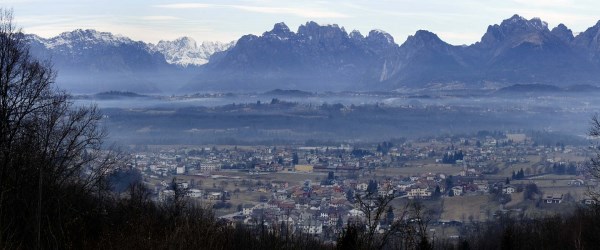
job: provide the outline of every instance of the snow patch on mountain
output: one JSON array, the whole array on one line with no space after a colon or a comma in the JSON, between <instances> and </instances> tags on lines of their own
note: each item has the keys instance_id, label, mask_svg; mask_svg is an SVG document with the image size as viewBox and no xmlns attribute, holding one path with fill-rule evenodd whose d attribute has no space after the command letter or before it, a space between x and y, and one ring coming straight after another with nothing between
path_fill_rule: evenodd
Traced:
<instances>
[{"instance_id":1,"label":"snow patch on mountain","mask_svg":"<svg viewBox=\"0 0 600 250\"><path fill-rule=\"evenodd\" d=\"M189 37L182 37L172 41L159 41L157 45L149 44L150 50L163 54L166 60L170 64L174 64L186 67L192 65L199 66L208 63L210 57L215 53L227 50L235 44L234 42L227 43L217 42L205 41L198 45L196 41Z\"/></svg>"},{"instance_id":2,"label":"snow patch on mountain","mask_svg":"<svg viewBox=\"0 0 600 250\"><path fill-rule=\"evenodd\" d=\"M50 49L63 46L70 48L83 44L88 45L95 45L99 44L117 46L123 44L132 44L136 42L124 36L120 35L115 35L111 33L107 32L101 32L94 30L86 29L88 30L77 29L70 32L64 32L55 37L50 38L48 39L42 38L38 36L34 36L34 39L43 44L46 48Z\"/></svg>"},{"instance_id":3,"label":"snow patch on mountain","mask_svg":"<svg viewBox=\"0 0 600 250\"><path fill-rule=\"evenodd\" d=\"M139 41L135 41L127 37L120 35L116 35L109 32L101 32L89 29L85 30L79 29L68 32L64 32L52 38L45 38L31 34L26 35L28 40L40 44L47 49L52 50L68 51L70 53L78 54L79 51L109 46L114 47L125 45L132 45L143 49L147 51L151 54L158 53L163 55L167 63L186 67L192 65L198 66L208 63L211 56L215 53L227 50L235 44L235 42L225 43L219 42L205 41L199 44L193 39L189 37L182 37L172 41L165 41L161 40L158 44L146 43Z\"/></svg>"}]
</instances>

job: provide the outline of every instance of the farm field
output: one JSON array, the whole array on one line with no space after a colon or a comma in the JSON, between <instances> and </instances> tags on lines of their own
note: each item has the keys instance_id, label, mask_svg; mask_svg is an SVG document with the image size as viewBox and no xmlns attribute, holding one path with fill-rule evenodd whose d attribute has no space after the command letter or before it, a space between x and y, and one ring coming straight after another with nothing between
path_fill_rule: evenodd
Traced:
<instances>
[{"instance_id":1,"label":"farm field","mask_svg":"<svg viewBox=\"0 0 600 250\"><path fill-rule=\"evenodd\" d=\"M401 176L418 175L428 173L447 173L451 175L457 175L462 169L462 167L457 166L449 164L422 164L424 165L416 164L412 164L406 167L390 168L381 168L374 171L373 173L378 176L387 176L392 177Z\"/></svg>"},{"instance_id":2,"label":"farm field","mask_svg":"<svg viewBox=\"0 0 600 250\"><path fill-rule=\"evenodd\" d=\"M489 216L495 211L500 209L500 206L494 202L490 202L490 197L487 195L481 195L477 196L467 196L445 197L443 203L443 211L440 220L443 221L458 221L465 222L470 220L479 221L486 221Z\"/></svg>"}]
</instances>

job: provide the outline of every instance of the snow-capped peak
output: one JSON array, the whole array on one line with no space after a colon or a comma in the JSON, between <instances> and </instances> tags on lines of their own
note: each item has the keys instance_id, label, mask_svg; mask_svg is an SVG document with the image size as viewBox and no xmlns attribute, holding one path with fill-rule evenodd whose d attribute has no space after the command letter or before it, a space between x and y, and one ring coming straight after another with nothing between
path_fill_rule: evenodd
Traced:
<instances>
[{"instance_id":1,"label":"snow-capped peak","mask_svg":"<svg viewBox=\"0 0 600 250\"><path fill-rule=\"evenodd\" d=\"M188 37L181 37L172 41L166 41L162 40L156 45L159 47L169 47L184 48L193 50L197 49L197 45L196 41L192 38Z\"/></svg>"},{"instance_id":2,"label":"snow-capped peak","mask_svg":"<svg viewBox=\"0 0 600 250\"><path fill-rule=\"evenodd\" d=\"M393 44L395 43L393 37L388 33L382 30L378 29L375 29L370 31L368 36L369 38L383 40L389 44Z\"/></svg>"},{"instance_id":3,"label":"snow-capped peak","mask_svg":"<svg viewBox=\"0 0 600 250\"><path fill-rule=\"evenodd\" d=\"M96 48L99 46L113 46L132 45L146 50L153 53L159 53L164 56L167 63L180 65L185 67L189 65L201 65L207 63L209 59L214 53L226 50L234 45L234 42L227 43L215 42L203 42L199 45L193 38L187 37L183 37L170 41L160 41L156 45L149 43L134 41L127 37L106 32L101 32L89 29L77 29L69 32L64 32L52 38L43 38L36 35L28 35L28 40L37 42L48 49L56 49L68 51L78 51Z\"/></svg>"},{"instance_id":4,"label":"snow-capped peak","mask_svg":"<svg viewBox=\"0 0 600 250\"><path fill-rule=\"evenodd\" d=\"M506 27L513 27L518 26L526 28L531 28L535 30L544 30L548 29L548 24L537 17L531 18L533 19L528 20L525 18L516 14L510 18L506 20L504 20L501 24L501 26Z\"/></svg>"},{"instance_id":5,"label":"snow-capped peak","mask_svg":"<svg viewBox=\"0 0 600 250\"><path fill-rule=\"evenodd\" d=\"M150 49L164 55L167 62L171 64L176 64L185 67L191 65L202 65L207 63L212 54L223 51L233 46L233 42L229 43L214 42L204 41L199 46L194 39L189 37L182 37L171 41L160 41L157 45L149 44Z\"/></svg>"},{"instance_id":6,"label":"snow-capped peak","mask_svg":"<svg viewBox=\"0 0 600 250\"><path fill-rule=\"evenodd\" d=\"M115 35L111 33L107 32L101 32L94 30L88 29L84 30L80 29L78 29L68 32L64 32L54 37L46 39L36 36L35 35L34 39L40 42L47 48L52 48L60 46L65 46L69 48L73 47L75 43L80 44L92 45L95 44L107 44L117 46L123 44L128 44L135 43L134 41L124 36L120 35Z\"/></svg>"}]
</instances>

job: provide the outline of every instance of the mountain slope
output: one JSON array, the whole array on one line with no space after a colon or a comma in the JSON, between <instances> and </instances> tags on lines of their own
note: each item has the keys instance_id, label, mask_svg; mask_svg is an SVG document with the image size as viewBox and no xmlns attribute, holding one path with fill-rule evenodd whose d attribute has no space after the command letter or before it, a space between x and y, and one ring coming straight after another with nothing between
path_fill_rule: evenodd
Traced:
<instances>
[{"instance_id":1,"label":"mountain slope","mask_svg":"<svg viewBox=\"0 0 600 250\"><path fill-rule=\"evenodd\" d=\"M436 34L423 30L419 30L413 36L409 36L405 42L399 47L399 56L396 60L395 74L388 82L392 88L401 86L415 88L427 87L427 85L435 85L439 83L448 83L454 81L456 77L471 74L473 70L473 66L468 55L464 53L464 48L450 45L442 41Z\"/></svg>"},{"instance_id":2,"label":"mountain slope","mask_svg":"<svg viewBox=\"0 0 600 250\"><path fill-rule=\"evenodd\" d=\"M264 33L260 36L250 35L244 36L237 41L236 45L228 50L217 60L213 60L202 68L201 74L184 88L189 91L208 90L240 90L252 91L273 89L283 84L285 88L322 91L327 90L345 90L354 89L367 82L376 81L380 78L381 71L371 71L371 65L384 65L384 53L396 51L397 46L389 34L370 33L366 38L356 32L351 35L342 28L336 25L329 25L321 26L314 22L309 22L298 27L298 32L293 32L283 23L275 24L272 30Z\"/></svg>"},{"instance_id":3,"label":"mountain slope","mask_svg":"<svg viewBox=\"0 0 600 250\"><path fill-rule=\"evenodd\" d=\"M134 41L128 38L91 30L76 30L48 39L29 34L32 54L41 58L51 58L59 74L57 81L61 87L73 92L129 91L147 93L162 91L166 92L231 91L237 92L264 91L275 89L295 89L307 91L354 91L412 89L479 88L508 86L514 84L542 84L563 87L570 85L598 85L600 77L600 22L575 37L569 28L562 24L550 30L547 24L538 18L528 19L515 15L498 24L490 25L480 41L468 46L454 46L443 41L434 33L421 29L399 46L391 35L381 30L372 30L365 36L357 31L348 32L338 25L320 25L312 21L299 26L295 32L283 23L276 23L271 30L259 35L245 35L237 41L228 44L205 42L199 45L192 38L184 37L171 41L161 41L155 45Z\"/></svg>"},{"instance_id":4,"label":"mountain slope","mask_svg":"<svg viewBox=\"0 0 600 250\"><path fill-rule=\"evenodd\" d=\"M483 80L510 83L526 83L563 84L569 80L574 84L591 83L597 75L597 65L592 64L575 48L571 45L572 33L563 25L555 28L553 32L549 30L546 23L536 18L529 20L516 15L498 25L489 26L487 31L479 43L470 47L480 55L481 74L479 78Z\"/></svg>"},{"instance_id":5,"label":"mountain slope","mask_svg":"<svg viewBox=\"0 0 600 250\"><path fill-rule=\"evenodd\" d=\"M71 32L65 32L56 37L45 39L34 36L29 36L32 54L38 57L51 59L55 68L59 71L57 82L59 86L74 92L98 92L110 90L146 92L159 92L157 83L146 76L153 72L160 71L164 68L170 67L164 60L163 55L156 53L148 53L145 43L135 42L127 38L93 30L76 30Z\"/></svg>"},{"instance_id":6,"label":"mountain slope","mask_svg":"<svg viewBox=\"0 0 600 250\"><path fill-rule=\"evenodd\" d=\"M589 28L585 31L581 33L574 38L573 43L576 48L580 49L584 52L586 57L596 63L600 62L600 20L595 25Z\"/></svg>"},{"instance_id":7,"label":"mountain slope","mask_svg":"<svg viewBox=\"0 0 600 250\"><path fill-rule=\"evenodd\" d=\"M182 45L189 44L191 39L184 38L173 42L162 42L163 52L156 46L138 41L134 41L126 37L93 30L75 30L70 32L65 32L55 37L47 39L34 35L27 35L32 55L41 59L50 59L58 72L57 83L59 87L75 93L93 93L109 91L127 91L143 93L174 92L184 83L196 74L197 69L195 65L198 60L209 60L211 53L225 49L229 45L207 42L198 47L192 40L196 54L190 56L188 48ZM188 59L188 67L181 67L181 63ZM179 58L175 55L187 55L187 58ZM166 59L164 55L168 55L170 60ZM178 44L183 46L175 46L171 44Z\"/></svg>"},{"instance_id":8,"label":"mountain slope","mask_svg":"<svg viewBox=\"0 0 600 250\"><path fill-rule=\"evenodd\" d=\"M556 85L597 84L600 76L600 23L575 37L572 31L562 24L550 30L545 22L537 18L528 19L515 15L498 24L489 26L481 41L468 46L454 46L446 43L432 32L419 30L399 47L389 34L375 29L366 37L356 31L348 33L337 25L318 25L312 21L300 26L295 33L282 23L276 24L273 29L259 36L249 35L242 37L235 46L219 54L218 59L212 61L202 67L197 77L183 88L187 91L212 90L232 90L253 91L279 88L315 91L330 90L385 90L407 88L444 88L448 87L481 88L491 83L500 86L515 84L551 84Z\"/></svg>"}]
</instances>

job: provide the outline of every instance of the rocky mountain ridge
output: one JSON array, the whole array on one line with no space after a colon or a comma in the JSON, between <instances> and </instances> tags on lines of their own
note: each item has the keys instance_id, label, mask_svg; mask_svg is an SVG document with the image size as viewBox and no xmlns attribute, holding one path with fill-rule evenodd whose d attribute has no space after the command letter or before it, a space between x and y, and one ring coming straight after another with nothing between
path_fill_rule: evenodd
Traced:
<instances>
[{"instance_id":1,"label":"rocky mountain ridge","mask_svg":"<svg viewBox=\"0 0 600 250\"><path fill-rule=\"evenodd\" d=\"M51 60L55 68L59 72L57 82L60 87L76 93L91 93L115 90L148 93L173 92L188 81L195 73L197 67L208 62L212 54L225 50L233 45L233 43L226 44L218 42L204 42L199 45L192 39L188 37L179 38L173 41L161 41L156 45L133 40L127 37L106 32L78 29L70 32L65 32L51 38L44 38L30 34L25 37L28 41L33 55L43 60L47 59Z\"/></svg>"},{"instance_id":2,"label":"rocky mountain ridge","mask_svg":"<svg viewBox=\"0 0 600 250\"><path fill-rule=\"evenodd\" d=\"M389 34L380 30L372 30L366 36L357 31L348 32L338 25L321 25L311 21L299 26L294 32L284 23L276 23L272 29L260 35L245 35L235 42L225 44L204 42L199 45L193 39L185 37L172 41L162 41L155 45L137 42L125 37L91 30L79 30L64 33L54 38L45 39L30 35L33 54L42 58L51 58L60 72L58 81L69 90L94 91L98 92L111 90L143 92L264 91L275 89L295 89L307 91L357 91L413 89L476 88L498 88L515 84L544 84L562 87L573 85L598 85L600 77L600 22L576 35L563 23L551 29L539 18L528 19L515 15L497 24L490 25L480 41L467 46L457 46L446 43L431 31L420 30L400 44Z\"/></svg>"},{"instance_id":3,"label":"rocky mountain ridge","mask_svg":"<svg viewBox=\"0 0 600 250\"><path fill-rule=\"evenodd\" d=\"M434 33L424 30L419 30L400 45L396 44L392 36L382 31L373 30L365 37L357 31L347 33L344 28L336 25L318 25L312 21L300 26L296 32L291 31L284 23L275 24L273 28L260 36L248 35L241 38L238 43L217 60L211 61L200 70L200 74L183 88L188 91L213 90L262 90L285 88L315 91L422 89L438 89L450 86L462 88L484 88L490 86L500 87L515 84L547 84L560 86L584 84L597 85L600 74L600 23L575 36L563 23L550 30L547 23L538 18L527 19L518 15L514 15L498 24L490 25L480 41L468 46L454 46L443 41Z\"/></svg>"}]
</instances>

